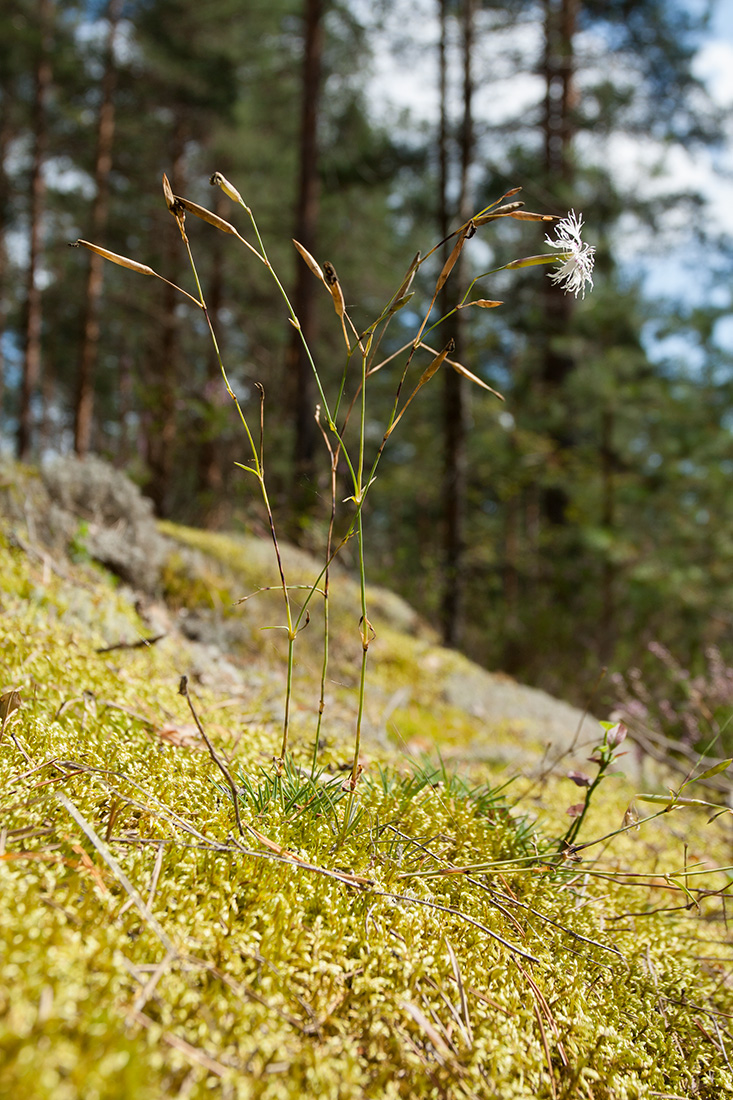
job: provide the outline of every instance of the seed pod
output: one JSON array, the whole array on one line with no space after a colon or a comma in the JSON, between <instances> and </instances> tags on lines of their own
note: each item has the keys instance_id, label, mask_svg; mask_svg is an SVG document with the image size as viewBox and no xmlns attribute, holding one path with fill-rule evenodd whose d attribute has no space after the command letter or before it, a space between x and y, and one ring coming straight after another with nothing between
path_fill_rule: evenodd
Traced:
<instances>
[{"instance_id":1,"label":"seed pod","mask_svg":"<svg viewBox=\"0 0 733 1100\"><path fill-rule=\"evenodd\" d=\"M174 196L170 183L166 174L164 173L162 178L163 190L166 203L169 210L176 220L180 232L183 240L187 241L184 225L185 223L185 208L179 199Z\"/></svg>"},{"instance_id":2,"label":"seed pod","mask_svg":"<svg viewBox=\"0 0 733 1100\"><path fill-rule=\"evenodd\" d=\"M390 307L388 312L388 316L391 316L403 308L414 296L414 292L411 292L395 300Z\"/></svg>"},{"instance_id":3,"label":"seed pod","mask_svg":"<svg viewBox=\"0 0 733 1100\"><path fill-rule=\"evenodd\" d=\"M297 240L293 239L293 244L306 264L315 276L322 282L327 285L322 269L310 252L301 245Z\"/></svg>"},{"instance_id":4,"label":"seed pod","mask_svg":"<svg viewBox=\"0 0 733 1100\"><path fill-rule=\"evenodd\" d=\"M164 173L162 179L162 183L164 195L169 211L174 212L175 208L175 196L174 196L166 173Z\"/></svg>"},{"instance_id":5,"label":"seed pod","mask_svg":"<svg viewBox=\"0 0 733 1100\"><path fill-rule=\"evenodd\" d=\"M508 215L515 220L541 222L551 222L557 220L557 216L546 214L542 214L519 210Z\"/></svg>"},{"instance_id":6,"label":"seed pod","mask_svg":"<svg viewBox=\"0 0 733 1100\"><path fill-rule=\"evenodd\" d=\"M543 255L536 255L514 260L506 264L505 268L509 270L550 263L554 263L558 260L564 259L565 254L557 252Z\"/></svg>"},{"instance_id":7,"label":"seed pod","mask_svg":"<svg viewBox=\"0 0 733 1100\"><path fill-rule=\"evenodd\" d=\"M219 186L226 195L234 201L246 206L242 197L238 190L219 172L214 172L210 178L210 184L213 186Z\"/></svg>"},{"instance_id":8,"label":"seed pod","mask_svg":"<svg viewBox=\"0 0 733 1100\"><path fill-rule=\"evenodd\" d=\"M516 202L505 204L477 216L473 219L476 226L481 226L493 220L512 215L513 212L518 210L525 204L520 201Z\"/></svg>"},{"instance_id":9,"label":"seed pod","mask_svg":"<svg viewBox=\"0 0 733 1100\"><path fill-rule=\"evenodd\" d=\"M335 269L331 263L326 261L323 266L324 277L332 296L336 313L339 318L343 318L345 311L345 299Z\"/></svg>"},{"instance_id":10,"label":"seed pod","mask_svg":"<svg viewBox=\"0 0 733 1100\"><path fill-rule=\"evenodd\" d=\"M82 246L95 253L105 259L116 264L145 275L156 275L152 268L98 246L82 239L79 239L70 246L77 247Z\"/></svg>"},{"instance_id":11,"label":"seed pod","mask_svg":"<svg viewBox=\"0 0 733 1100\"><path fill-rule=\"evenodd\" d=\"M187 199L180 196L174 196L175 203L181 206L187 211L191 213L224 232L233 235L238 235L237 231L231 224L207 209Z\"/></svg>"}]
</instances>

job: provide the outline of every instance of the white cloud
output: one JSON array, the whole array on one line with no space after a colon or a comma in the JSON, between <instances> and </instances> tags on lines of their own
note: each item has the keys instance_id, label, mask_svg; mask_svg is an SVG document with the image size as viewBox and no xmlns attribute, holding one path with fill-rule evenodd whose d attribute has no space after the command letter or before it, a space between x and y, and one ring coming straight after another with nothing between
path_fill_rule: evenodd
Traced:
<instances>
[{"instance_id":1,"label":"white cloud","mask_svg":"<svg viewBox=\"0 0 733 1100\"><path fill-rule=\"evenodd\" d=\"M730 107L733 103L733 42L718 39L707 43L702 47L695 59L693 69L695 76L704 83L715 103L722 107Z\"/></svg>"}]
</instances>

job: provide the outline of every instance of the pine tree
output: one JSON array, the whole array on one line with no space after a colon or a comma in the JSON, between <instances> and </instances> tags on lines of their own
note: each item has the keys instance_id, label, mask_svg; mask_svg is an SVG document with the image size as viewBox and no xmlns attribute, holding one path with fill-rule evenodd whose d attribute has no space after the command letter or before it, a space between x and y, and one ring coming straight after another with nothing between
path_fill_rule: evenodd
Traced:
<instances>
[{"instance_id":1,"label":"pine tree","mask_svg":"<svg viewBox=\"0 0 733 1100\"><path fill-rule=\"evenodd\" d=\"M109 0L106 13L107 29L97 121L96 154L94 172L95 195L90 222L92 240L103 240L106 233L109 199L109 183L111 171L115 124L115 106L114 97L117 73L115 49L124 0ZM75 407L74 448L77 455L84 457L91 445L94 400L94 380L96 372L99 340L99 317L103 280L103 260L97 253L89 253L82 335Z\"/></svg>"},{"instance_id":2,"label":"pine tree","mask_svg":"<svg viewBox=\"0 0 733 1100\"><path fill-rule=\"evenodd\" d=\"M31 453L33 420L32 401L37 392L41 374L41 345L42 315L40 269L43 246L43 228L46 192L44 169L48 139L48 111L52 72L52 40L54 16L54 0L37 0L36 14L37 38L34 51L34 93L31 119L33 146L30 174L29 248L24 309L24 353L17 436L17 455L22 460L27 460Z\"/></svg>"},{"instance_id":3,"label":"pine tree","mask_svg":"<svg viewBox=\"0 0 733 1100\"><path fill-rule=\"evenodd\" d=\"M313 511L315 492L317 430L314 416L315 388L311 365L303 344L303 338L309 346L315 346L316 330L315 294L317 289L312 274L305 264L297 264L293 302L302 335L294 330L291 334L286 366L292 397L290 414L294 427L293 473L290 505L291 519L291 534L297 539L301 525ZM301 97L298 186L294 236L310 254L317 252L319 178L318 137L318 119L320 111L325 7L323 0L305 0L303 7L304 41Z\"/></svg>"},{"instance_id":4,"label":"pine tree","mask_svg":"<svg viewBox=\"0 0 733 1100\"><path fill-rule=\"evenodd\" d=\"M444 400L442 423L443 444L442 523L442 559L441 629L444 643L453 647L461 643L464 609L464 520L466 489L466 438L465 383L458 373L448 369L443 376ZM454 147L457 151L458 171L458 192L454 205L450 198L450 161L447 40L448 0L440 0L440 116L439 159L440 237L448 238L452 225L465 223L473 212L469 177L474 155L473 117L472 113L473 79L472 67L475 8L475 0L464 0L456 13L461 35L462 117ZM445 285L439 299L441 314L450 316L442 338L453 340L453 355L460 361L465 351L465 313L453 311L454 300L461 298L467 287L465 256L461 253L451 282Z\"/></svg>"}]
</instances>

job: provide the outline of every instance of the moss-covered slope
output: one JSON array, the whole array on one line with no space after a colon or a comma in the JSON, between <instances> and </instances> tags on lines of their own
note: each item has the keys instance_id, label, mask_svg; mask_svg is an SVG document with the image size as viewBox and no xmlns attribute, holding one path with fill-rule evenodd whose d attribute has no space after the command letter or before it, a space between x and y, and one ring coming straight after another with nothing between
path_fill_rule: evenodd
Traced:
<instances>
[{"instance_id":1,"label":"moss-covered slope","mask_svg":"<svg viewBox=\"0 0 733 1100\"><path fill-rule=\"evenodd\" d=\"M8 508L0 527L0 779L0 1094L23 1100L189 1097L553 1098L721 1097L733 1093L730 952L720 893L730 879L711 867L728 859L730 817L713 822L689 807L562 860L553 836L567 828L566 806L580 795L565 778L537 774L498 791L505 778L485 762L502 721L466 704L445 689L451 675L474 675L415 627L403 634L387 615L378 633L385 657L376 660L372 725L350 823L343 828L348 795L339 766L349 758L353 689L349 682L348 607L335 613L333 683L324 722L323 772L308 770L317 698L316 658L305 653L298 675L292 763L276 774L283 671L257 620L240 622L231 604L255 580L229 543L172 530L159 567L171 604L135 593L89 560L72 561ZM583 826L586 841L619 827L633 788L620 777L607 781ZM461 779L447 766L414 762L394 730L427 747L443 734L461 759ZM177 683L188 674L194 705L222 765L240 793L240 833L226 777L206 750ZM175 608L222 613L183 627ZM199 572L183 551L195 541L204 562ZM518 718L509 714L503 735L517 739ZM166 633L149 647L134 642Z\"/></svg>"}]
</instances>

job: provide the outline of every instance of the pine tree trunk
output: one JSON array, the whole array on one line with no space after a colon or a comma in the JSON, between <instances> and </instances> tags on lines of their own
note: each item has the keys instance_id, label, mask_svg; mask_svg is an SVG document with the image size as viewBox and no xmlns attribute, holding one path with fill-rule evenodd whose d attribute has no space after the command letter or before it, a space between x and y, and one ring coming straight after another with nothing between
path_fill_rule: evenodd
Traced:
<instances>
[{"instance_id":1,"label":"pine tree trunk","mask_svg":"<svg viewBox=\"0 0 733 1100\"><path fill-rule=\"evenodd\" d=\"M554 195L561 210L570 200L573 178L572 146L574 134L573 110L575 106L574 67L574 37L576 30L579 0L545 0L545 52L543 66L545 89L543 130L544 138L544 165L547 190ZM541 370L541 379L548 398L548 407L556 403L549 395L559 391L575 367L573 356L565 345L574 309L574 299L559 286L544 278L542 294L544 341ZM543 494L543 515L551 527L566 524L567 492L561 485L546 485ZM562 464L563 455L573 444L572 432L568 417L561 414L550 429L558 465Z\"/></svg>"},{"instance_id":2,"label":"pine tree trunk","mask_svg":"<svg viewBox=\"0 0 733 1100\"><path fill-rule=\"evenodd\" d=\"M443 520L441 623L444 645L455 646L460 644L464 618L464 587L466 464L466 419L464 385L461 376L449 368L444 371L442 512ZM471 213L469 175L473 152L472 98L473 94L472 63L475 0L463 0L461 19L462 38L463 114L459 134L460 183L456 213L460 222L466 221ZM442 236L447 236L450 221L448 141L447 34L447 0L440 0L440 94L441 104L439 150L440 170L440 219ZM440 300L441 314L448 313L465 288L465 264L461 256ZM444 342L452 337L455 345L453 356L460 361L465 341L463 314L458 312L453 314L445 328Z\"/></svg>"},{"instance_id":3,"label":"pine tree trunk","mask_svg":"<svg viewBox=\"0 0 733 1100\"><path fill-rule=\"evenodd\" d=\"M5 166L11 135L10 128L4 120L0 123L0 432L2 428L2 421L5 387L5 368L4 339L9 309L9 289L8 257L5 233L5 226L9 224L9 208L10 189Z\"/></svg>"},{"instance_id":4,"label":"pine tree trunk","mask_svg":"<svg viewBox=\"0 0 733 1100\"><path fill-rule=\"evenodd\" d=\"M616 455L614 445L614 433L615 415L612 407L606 407L602 412L600 439L600 459L602 483L602 511L601 518L602 526L608 537L613 534L616 524L616 488L614 475L616 463ZM607 550L602 567L602 621L599 633L599 645L601 660L608 661L613 653L615 638L615 598L616 580L618 568L614 562L609 549Z\"/></svg>"},{"instance_id":5,"label":"pine tree trunk","mask_svg":"<svg viewBox=\"0 0 733 1100\"><path fill-rule=\"evenodd\" d=\"M223 479L220 445L216 435L217 408L221 405L216 394L223 394L220 365L215 349L211 346L206 362L206 382L203 398L204 411L197 457L197 487L200 498L201 520L205 526L216 527L220 510ZM225 242L222 234L215 234L210 245L212 266L209 287L206 297L209 316L218 340L220 352L224 351L219 323L222 309L224 292L224 252ZM218 191L214 210L223 220L227 218L229 202L223 192Z\"/></svg>"},{"instance_id":6,"label":"pine tree trunk","mask_svg":"<svg viewBox=\"0 0 733 1100\"><path fill-rule=\"evenodd\" d=\"M27 460L31 453L33 420L32 413L32 401L37 391L41 372L42 305L39 272L43 243L43 225L46 191L43 171L47 145L47 110L52 77L51 56L51 23L53 12L52 0L39 0L37 12L40 30L40 45L35 74L35 89L32 115L34 138L30 183L30 198L29 256L27 276L24 324L25 345L18 420L17 451L19 459Z\"/></svg>"},{"instance_id":7,"label":"pine tree trunk","mask_svg":"<svg viewBox=\"0 0 733 1100\"><path fill-rule=\"evenodd\" d=\"M304 0L304 56L302 74L302 110L300 126L299 174L294 237L311 253L315 254L319 202L317 134L322 65L324 0ZM293 473L290 498L291 522L291 537L297 538L302 528L302 520L314 507L317 489L315 482L315 457L317 442L317 429L314 418L315 406L315 387L311 366L298 333L293 331L287 357L286 369L291 395L291 418L294 428ZM312 349L316 333L314 294L318 288L312 273L302 261L297 262L293 304L305 341Z\"/></svg>"},{"instance_id":8,"label":"pine tree trunk","mask_svg":"<svg viewBox=\"0 0 733 1100\"><path fill-rule=\"evenodd\" d=\"M151 415L148 436L148 459L151 475L148 491L158 515L164 517L169 513L176 434L176 387L178 375L179 331L177 308L181 296L172 285L165 284L162 294L162 334L157 360L151 364ZM179 118L175 126L172 142L170 184L174 194L184 194L184 162L186 131L183 121ZM181 265L182 248L180 232L173 218L168 215L165 246L165 268L169 279L174 282Z\"/></svg>"},{"instance_id":9,"label":"pine tree trunk","mask_svg":"<svg viewBox=\"0 0 733 1100\"><path fill-rule=\"evenodd\" d=\"M96 192L91 214L92 240L102 241L108 216L109 190L115 122L114 94L116 82L115 43L123 0L110 0L107 11L108 31L105 55L105 65L101 86L101 98L97 126L97 147L95 167L95 182ZM104 260L95 253L90 253L86 285L84 318L75 411L74 448L77 455L84 456L91 447L94 398L94 378L97 366L99 339L99 313L103 281Z\"/></svg>"}]
</instances>

